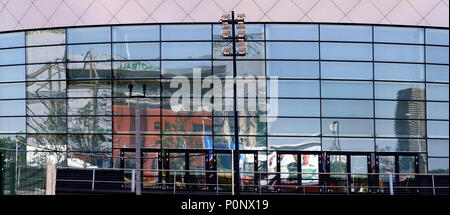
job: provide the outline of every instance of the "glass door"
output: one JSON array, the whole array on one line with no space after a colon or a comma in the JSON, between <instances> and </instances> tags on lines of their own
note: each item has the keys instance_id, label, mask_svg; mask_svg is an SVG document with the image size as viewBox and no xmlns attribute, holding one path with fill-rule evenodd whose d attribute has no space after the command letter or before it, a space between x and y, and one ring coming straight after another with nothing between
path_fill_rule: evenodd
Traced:
<instances>
[{"instance_id":1,"label":"glass door","mask_svg":"<svg viewBox=\"0 0 450 215\"><path fill-rule=\"evenodd\" d=\"M298 154L290 153L282 153L282 152L277 154L278 156L277 160L278 160L277 170L279 179L278 186L278 191L281 192L295 192L298 190L299 186L299 163Z\"/></svg>"},{"instance_id":2,"label":"glass door","mask_svg":"<svg viewBox=\"0 0 450 215\"><path fill-rule=\"evenodd\" d=\"M339 155L331 154L333 155L329 155L329 170L328 172L330 173L329 180L329 190L327 191L334 192L346 192L347 186L347 182L348 164L347 155Z\"/></svg>"},{"instance_id":3,"label":"glass door","mask_svg":"<svg viewBox=\"0 0 450 215\"><path fill-rule=\"evenodd\" d=\"M369 192L369 186L368 175L370 163L370 157L366 155L350 155L350 171L351 175L350 180L350 192L359 193L364 193Z\"/></svg>"},{"instance_id":4,"label":"glass door","mask_svg":"<svg viewBox=\"0 0 450 215\"><path fill-rule=\"evenodd\" d=\"M231 192L233 184L232 183L232 172L231 174L232 168L232 155L233 154L224 152L225 153L217 153L215 154L216 158L217 178L214 182L218 181L218 187L219 191L227 191Z\"/></svg>"},{"instance_id":5,"label":"glass door","mask_svg":"<svg viewBox=\"0 0 450 215\"><path fill-rule=\"evenodd\" d=\"M204 153L187 153L188 157L187 156L188 164L187 169L189 170L186 175L187 177L188 189L193 190L206 190L206 175L207 165L209 162L209 158L208 154Z\"/></svg>"},{"instance_id":6,"label":"glass door","mask_svg":"<svg viewBox=\"0 0 450 215\"><path fill-rule=\"evenodd\" d=\"M306 192L319 192L319 157L321 157L317 154L309 154L301 153L298 155L300 159L300 166L299 171L300 169L301 174L300 176L301 180L299 181L302 189L299 191Z\"/></svg>"},{"instance_id":7,"label":"glass door","mask_svg":"<svg viewBox=\"0 0 450 215\"><path fill-rule=\"evenodd\" d=\"M159 188L160 177L160 171L158 171L162 168L160 166L159 157L160 153L156 152L143 152L142 161L142 178L143 188L146 189L155 189Z\"/></svg>"},{"instance_id":8,"label":"glass door","mask_svg":"<svg viewBox=\"0 0 450 215\"><path fill-rule=\"evenodd\" d=\"M249 152L243 151L241 152L240 153L239 165L240 177L240 183L241 191L247 191L252 192L257 191L258 187L258 185L257 180L258 182L256 171L257 173L257 167L258 153L256 152Z\"/></svg>"}]
</instances>

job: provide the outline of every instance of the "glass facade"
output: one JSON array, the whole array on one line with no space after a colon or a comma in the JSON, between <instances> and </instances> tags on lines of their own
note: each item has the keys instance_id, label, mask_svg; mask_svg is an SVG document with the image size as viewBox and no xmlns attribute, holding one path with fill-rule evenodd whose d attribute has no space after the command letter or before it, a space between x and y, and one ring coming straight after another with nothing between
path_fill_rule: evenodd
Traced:
<instances>
[{"instance_id":1,"label":"glass facade","mask_svg":"<svg viewBox=\"0 0 450 215\"><path fill-rule=\"evenodd\" d=\"M260 77L254 83L258 90L241 95L238 104L247 107L252 101L246 97L253 93L264 95L257 100L264 107L255 111L241 110L236 117L233 111L233 89L227 88L211 97L224 102L219 106L197 107L213 87L205 81L212 76L219 78L221 84L234 73L232 58L221 54L221 47L229 46L230 42L221 38L219 24L156 24L152 25L88 27L26 31L0 34L0 138L2 145L19 135L27 150L39 152L39 156L29 156L30 162L36 162L44 155L50 157L60 166L118 168L129 168L134 161L131 155L136 143L136 108L139 103L141 114L141 139L145 169L215 170L219 171L231 171L231 151L234 147L236 129L239 137L240 165L241 171L264 171L269 173L259 180L271 180L270 172L287 171L292 167L302 172L324 172L319 165L328 156L328 172L342 173L341 165L350 167L344 171L368 172L367 165L359 168L357 164L375 158L380 160L379 172L385 171L391 160L400 168L415 156L418 161L418 172L449 173L449 60L448 29L359 25L303 24L247 24L249 51L247 55L237 57L237 75ZM177 95L178 85L172 86L174 79L181 83L204 83L200 92L188 87L189 107L174 108L171 98ZM299 178L281 174L282 182L288 184L295 180L304 184L318 182L317 176ZM150 187L157 181L169 180L169 176L159 177L149 174L143 180ZM257 177L253 174L241 173L242 183L248 185ZM145 98L130 98L128 84L134 84L133 94L144 96L142 85L146 84ZM278 77L276 87L268 77ZM195 178L204 180L204 176L198 173ZM278 89L276 97L270 93ZM270 106L276 104L276 112ZM405 167L405 172L413 171ZM239 124L235 125L235 116Z\"/></svg>"}]
</instances>

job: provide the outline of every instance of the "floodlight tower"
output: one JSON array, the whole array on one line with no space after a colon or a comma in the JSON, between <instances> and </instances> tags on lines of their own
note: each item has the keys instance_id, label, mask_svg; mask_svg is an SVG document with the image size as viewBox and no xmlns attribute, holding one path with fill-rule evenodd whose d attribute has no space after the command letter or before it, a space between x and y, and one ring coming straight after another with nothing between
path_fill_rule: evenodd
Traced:
<instances>
[{"instance_id":1,"label":"floodlight tower","mask_svg":"<svg viewBox=\"0 0 450 215\"><path fill-rule=\"evenodd\" d=\"M233 194L235 186L236 190L235 194L239 195L240 191L240 178L239 163L240 159L239 152L239 124L237 106L237 71L236 60L237 56L245 56L247 53L248 47L247 49L248 43L245 41L246 37L246 25L244 24L245 14L241 13L237 15L235 19L234 11L231 11L231 15L229 14L223 14L220 20L222 23L222 30L221 32L223 39L231 39L232 47L222 47L222 56L233 56L233 72L234 82L233 86L234 92L234 122L235 126L234 139L234 150L232 150L233 161L232 167L234 171L234 179ZM237 28L237 34L235 33Z\"/></svg>"}]
</instances>

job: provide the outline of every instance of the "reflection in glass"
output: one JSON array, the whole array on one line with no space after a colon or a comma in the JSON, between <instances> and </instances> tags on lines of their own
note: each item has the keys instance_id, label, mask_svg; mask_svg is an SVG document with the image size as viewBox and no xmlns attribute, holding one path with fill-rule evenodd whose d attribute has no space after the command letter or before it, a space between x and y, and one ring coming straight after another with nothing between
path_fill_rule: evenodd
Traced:
<instances>
[{"instance_id":1,"label":"reflection in glass","mask_svg":"<svg viewBox=\"0 0 450 215\"><path fill-rule=\"evenodd\" d=\"M434 173L444 173L448 174L449 172L449 158L428 158L428 172L433 174Z\"/></svg>"},{"instance_id":2,"label":"reflection in glass","mask_svg":"<svg viewBox=\"0 0 450 215\"><path fill-rule=\"evenodd\" d=\"M31 46L60 44L64 44L65 42L66 37L65 39L66 33L65 35L66 30L64 29L50 29L46 30L41 30L27 31L26 34L26 42L27 46Z\"/></svg>"},{"instance_id":3,"label":"reflection in glass","mask_svg":"<svg viewBox=\"0 0 450 215\"><path fill-rule=\"evenodd\" d=\"M143 94L143 85L146 84L146 92L145 96L148 97L152 97L159 96L160 94L160 81L158 80L151 79L149 80L139 80L133 81L129 80L115 81L113 83L113 93L114 97L130 97L129 92L129 87L128 89L129 84L133 84L133 88L132 95L138 95L142 96Z\"/></svg>"},{"instance_id":4,"label":"reflection in glass","mask_svg":"<svg viewBox=\"0 0 450 215\"><path fill-rule=\"evenodd\" d=\"M212 134L212 119L205 117L163 117L162 120L163 127L161 132L165 134Z\"/></svg>"},{"instance_id":5,"label":"reflection in glass","mask_svg":"<svg viewBox=\"0 0 450 215\"><path fill-rule=\"evenodd\" d=\"M25 41L24 36L25 38L25 32L15 32L11 33L4 33L0 34L0 48L18 47L25 46Z\"/></svg>"},{"instance_id":6,"label":"reflection in glass","mask_svg":"<svg viewBox=\"0 0 450 215\"><path fill-rule=\"evenodd\" d=\"M0 99L10 99L21 98L25 98L25 83L10 83L8 84L0 84Z\"/></svg>"},{"instance_id":7,"label":"reflection in glass","mask_svg":"<svg viewBox=\"0 0 450 215\"><path fill-rule=\"evenodd\" d=\"M376 99L384 99L407 100L425 100L425 87L423 83L402 83L382 82L375 82L375 95Z\"/></svg>"},{"instance_id":8,"label":"reflection in glass","mask_svg":"<svg viewBox=\"0 0 450 215\"><path fill-rule=\"evenodd\" d=\"M376 112L375 114L376 118L387 118L408 119L425 119L425 103L418 101L375 101L375 108Z\"/></svg>"},{"instance_id":9,"label":"reflection in glass","mask_svg":"<svg viewBox=\"0 0 450 215\"><path fill-rule=\"evenodd\" d=\"M301 164L302 182L301 180L302 185L306 191L311 190L312 191L317 190L317 187L319 183L319 156L315 154L301 154ZM312 186L309 190L307 186Z\"/></svg>"},{"instance_id":10,"label":"reflection in glass","mask_svg":"<svg viewBox=\"0 0 450 215\"><path fill-rule=\"evenodd\" d=\"M161 66L161 75L164 77L168 77L181 76L189 78L193 78L193 73L196 72L200 72L202 78L203 77L204 77L212 75L211 61L162 61Z\"/></svg>"},{"instance_id":11,"label":"reflection in glass","mask_svg":"<svg viewBox=\"0 0 450 215\"><path fill-rule=\"evenodd\" d=\"M87 98L83 98L81 99L68 99L67 104L68 102L68 107L67 111L68 111L67 115L85 115L83 116L92 115L111 115L111 99L105 99Z\"/></svg>"},{"instance_id":12,"label":"reflection in glass","mask_svg":"<svg viewBox=\"0 0 450 215\"><path fill-rule=\"evenodd\" d=\"M135 148L136 146L136 140L135 135L124 135L114 134L113 138L112 143L113 148ZM153 148L160 149L161 147L161 137L158 135L141 135L141 147L144 148Z\"/></svg>"},{"instance_id":13,"label":"reflection in glass","mask_svg":"<svg viewBox=\"0 0 450 215\"><path fill-rule=\"evenodd\" d=\"M26 69L27 74L26 77L28 81L41 80L62 80L66 79L66 68L64 64L65 63L53 63L51 64L41 64L27 65Z\"/></svg>"},{"instance_id":14,"label":"reflection in glass","mask_svg":"<svg viewBox=\"0 0 450 215\"><path fill-rule=\"evenodd\" d=\"M3 82L26 81L25 80L25 66L1 66L0 69L0 83Z\"/></svg>"},{"instance_id":15,"label":"reflection in glass","mask_svg":"<svg viewBox=\"0 0 450 215\"><path fill-rule=\"evenodd\" d=\"M378 157L379 165L379 173L381 173L379 177L380 177L380 181L384 183L381 183L380 185L381 187L380 188L388 189L389 187L389 175L387 174L395 173L395 164L396 166L395 156L380 156Z\"/></svg>"},{"instance_id":16,"label":"reflection in glass","mask_svg":"<svg viewBox=\"0 0 450 215\"><path fill-rule=\"evenodd\" d=\"M160 59L160 52L159 54L160 48L159 43L116 43L114 44L113 45L113 60L149 60Z\"/></svg>"},{"instance_id":17,"label":"reflection in glass","mask_svg":"<svg viewBox=\"0 0 450 215\"><path fill-rule=\"evenodd\" d=\"M219 135L234 135L235 130L234 129L234 117L216 117L215 115L214 120L214 134Z\"/></svg>"},{"instance_id":18,"label":"reflection in glass","mask_svg":"<svg viewBox=\"0 0 450 215\"><path fill-rule=\"evenodd\" d=\"M372 44L356 43L328 43L322 42L320 45L321 59L326 60L364 60L368 61L372 60Z\"/></svg>"},{"instance_id":19,"label":"reflection in glass","mask_svg":"<svg viewBox=\"0 0 450 215\"><path fill-rule=\"evenodd\" d=\"M257 77L262 76L266 76L265 71L265 62L263 61L238 61L237 64L237 75L240 76L246 77L247 76L252 76Z\"/></svg>"},{"instance_id":20,"label":"reflection in glass","mask_svg":"<svg viewBox=\"0 0 450 215\"><path fill-rule=\"evenodd\" d=\"M448 157L449 155L449 140L434 139L430 139L427 141L428 149L428 154L429 156L433 156Z\"/></svg>"},{"instance_id":21,"label":"reflection in glass","mask_svg":"<svg viewBox=\"0 0 450 215\"><path fill-rule=\"evenodd\" d=\"M427 119L440 119L449 120L449 103L443 102L427 102Z\"/></svg>"},{"instance_id":22,"label":"reflection in glass","mask_svg":"<svg viewBox=\"0 0 450 215\"><path fill-rule=\"evenodd\" d=\"M376 151L379 152L425 152L426 150L426 143L424 139L396 139L380 138L376 140Z\"/></svg>"},{"instance_id":23,"label":"reflection in glass","mask_svg":"<svg viewBox=\"0 0 450 215\"><path fill-rule=\"evenodd\" d=\"M287 150L291 151L320 151L321 149L321 143L320 138L314 137L268 137L268 146L270 150L278 150L283 151Z\"/></svg>"},{"instance_id":24,"label":"reflection in glass","mask_svg":"<svg viewBox=\"0 0 450 215\"><path fill-rule=\"evenodd\" d=\"M350 26L340 25L324 25L320 24L320 40L325 41L347 41L368 42L372 42L372 26L348 25Z\"/></svg>"},{"instance_id":25,"label":"reflection in glass","mask_svg":"<svg viewBox=\"0 0 450 215\"><path fill-rule=\"evenodd\" d=\"M120 42L125 41L123 42L132 41L155 41L159 40L159 25L137 25L135 26L112 26L112 37L113 42Z\"/></svg>"},{"instance_id":26,"label":"reflection in glass","mask_svg":"<svg viewBox=\"0 0 450 215\"><path fill-rule=\"evenodd\" d=\"M25 62L25 50L24 48L20 48L18 49L0 49L0 65L24 64Z\"/></svg>"},{"instance_id":27,"label":"reflection in glass","mask_svg":"<svg viewBox=\"0 0 450 215\"><path fill-rule=\"evenodd\" d=\"M400 27L382 26L374 26L374 41L377 42L400 43L414 43L423 44L424 42L424 29L422 28Z\"/></svg>"},{"instance_id":28,"label":"reflection in glass","mask_svg":"<svg viewBox=\"0 0 450 215\"><path fill-rule=\"evenodd\" d=\"M344 192L348 189L347 180L347 156L345 155L330 155L330 173L332 173L330 176L330 183L331 187L330 188L332 192Z\"/></svg>"},{"instance_id":29,"label":"reflection in glass","mask_svg":"<svg viewBox=\"0 0 450 215\"><path fill-rule=\"evenodd\" d=\"M174 40L211 40L211 25L207 24L185 24L181 25L161 25L161 40L165 41Z\"/></svg>"},{"instance_id":30,"label":"reflection in glass","mask_svg":"<svg viewBox=\"0 0 450 215\"><path fill-rule=\"evenodd\" d=\"M68 78L73 80L76 79L109 79L111 76L111 63L109 62L86 62L84 63L69 63L67 64L68 68L68 74L69 74Z\"/></svg>"},{"instance_id":31,"label":"reflection in glass","mask_svg":"<svg viewBox=\"0 0 450 215\"><path fill-rule=\"evenodd\" d=\"M267 76L275 76L279 78L308 78L315 79L319 77L319 63L315 61L267 61ZM323 71L323 65L322 68Z\"/></svg>"},{"instance_id":32,"label":"reflection in glass","mask_svg":"<svg viewBox=\"0 0 450 215\"><path fill-rule=\"evenodd\" d=\"M162 138L162 148L167 149L205 149L207 148L205 144L206 141L207 143L210 139L211 141L211 136L195 136L185 135L181 136L169 135L163 135ZM204 140L208 139L208 141Z\"/></svg>"},{"instance_id":33,"label":"reflection in glass","mask_svg":"<svg viewBox=\"0 0 450 215\"><path fill-rule=\"evenodd\" d=\"M67 57L68 61L103 61L110 60L111 58L111 45L109 44L93 44L89 45L73 45L67 46Z\"/></svg>"},{"instance_id":34,"label":"reflection in glass","mask_svg":"<svg viewBox=\"0 0 450 215\"><path fill-rule=\"evenodd\" d=\"M48 82L29 82L28 81L26 91L27 89L27 97L30 98L59 98L66 97L66 81L50 81Z\"/></svg>"},{"instance_id":35,"label":"reflection in glass","mask_svg":"<svg viewBox=\"0 0 450 215\"><path fill-rule=\"evenodd\" d=\"M390 137L413 138L421 138L425 137L425 131L426 133L425 124L425 120L403 120L397 119L399 120L375 120L376 126L376 137Z\"/></svg>"},{"instance_id":36,"label":"reflection in glass","mask_svg":"<svg viewBox=\"0 0 450 215\"><path fill-rule=\"evenodd\" d=\"M447 29L437 29L427 28L425 32L426 34L426 44L447 45L449 45L449 30Z\"/></svg>"},{"instance_id":37,"label":"reflection in glass","mask_svg":"<svg viewBox=\"0 0 450 215\"><path fill-rule=\"evenodd\" d=\"M373 137L373 120L369 119L328 119L322 118L322 131L324 136L333 136L337 137L342 136L354 136L369 137Z\"/></svg>"},{"instance_id":38,"label":"reflection in glass","mask_svg":"<svg viewBox=\"0 0 450 215\"><path fill-rule=\"evenodd\" d=\"M68 83L68 97L110 97L111 95L111 88L110 81L71 81L69 82Z\"/></svg>"},{"instance_id":39,"label":"reflection in glass","mask_svg":"<svg viewBox=\"0 0 450 215\"><path fill-rule=\"evenodd\" d=\"M354 151L363 152L361 151L369 152L374 150L374 141L373 139L363 138L341 138L337 137L333 138L324 138L326 137L322 138L322 150L327 151Z\"/></svg>"},{"instance_id":40,"label":"reflection in glass","mask_svg":"<svg viewBox=\"0 0 450 215\"><path fill-rule=\"evenodd\" d=\"M111 151L111 135L78 135L70 134L72 135L68 135L68 146L67 146L70 151Z\"/></svg>"},{"instance_id":41,"label":"reflection in glass","mask_svg":"<svg viewBox=\"0 0 450 215\"><path fill-rule=\"evenodd\" d=\"M268 112L268 116L286 116L309 117L320 117L320 100L316 99L269 99L269 104L273 104L271 103L277 104L276 111L275 108L269 108Z\"/></svg>"},{"instance_id":42,"label":"reflection in glass","mask_svg":"<svg viewBox=\"0 0 450 215\"><path fill-rule=\"evenodd\" d=\"M449 121L427 121L427 136L430 138L449 138Z\"/></svg>"},{"instance_id":43,"label":"reflection in glass","mask_svg":"<svg viewBox=\"0 0 450 215\"><path fill-rule=\"evenodd\" d=\"M253 191L254 189L253 185L255 185L255 173L253 173L255 170L255 165L257 165L254 158L254 154L240 154L239 164L240 178L241 190L246 191Z\"/></svg>"},{"instance_id":44,"label":"reflection in glass","mask_svg":"<svg viewBox=\"0 0 450 215\"><path fill-rule=\"evenodd\" d=\"M352 81L322 81L322 97L327 98L365 98L369 99L373 97L372 82Z\"/></svg>"},{"instance_id":45,"label":"reflection in glass","mask_svg":"<svg viewBox=\"0 0 450 215\"><path fill-rule=\"evenodd\" d=\"M265 137L247 136L240 136L239 145L239 149L242 150L266 150L267 148L267 141Z\"/></svg>"},{"instance_id":46,"label":"reflection in glass","mask_svg":"<svg viewBox=\"0 0 450 215\"><path fill-rule=\"evenodd\" d=\"M279 80L278 83L278 97L293 97L302 98L300 97L309 98L319 98L319 90L320 90L318 81L314 80L308 81L310 80ZM267 95L271 95L270 90L271 86L269 81L267 84L268 88Z\"/></svg>"},{"instance_id":47,"label":"reflection in glass","mask_svg":"<svg viewBox=\"0 0 450 215\"><path fill-rule=\"evenodd\" d=\"M448 103L449 99L449 85L447 84L427 84L427 90L426 92L427 100L432 100L447 101Z\"/></svg>"},{"instance_id":48,"label":"reflection in glass","mask_svg":"<svg viewBox=\"0 0 450 215\"><path fill-rule=\"evenodd\" d=\"M184 42L163 42L161 45L161 55L162 59L211 59L211 42L188 42L190 43Z\"/></svg>"},{"instance_id":49,"label":"reflection in glass","mask_svg":"<svg viewBox=\"0 0 450 215\"><path fill-rule=\"evenodd\" d=\"M111 133L112 129L111 121L111 117L106 116L86 117L82 116L78 116L76 117L69 117L67 118L68 122L67 126L68 128L68 132L71 133Z\"/></svg>"},{"instance_id":50,"label":"reflection in glass","mask_svg":"<svg viewBox=\"0 0 450 215\"><path fill-rule=\"evenodd\" d=\"M449 64L449 47L443 47L431 46L427 46L426 49L426 62L428 63L432 63Z\"/></svg>"},{"instance_id":51,"label":"reflection in glass","mask_svg":"<svg viewBox=\"0 0 450 215\"><path fill-rule=\"evenodd\" d=\"M157 61L121 61L117 62L113 62L113 77L116 79L123 79L128 78L132 79L137 78L159 78L160 76L160 63Z\"/></svg>"},{"instance_id":52,"label":"reflection in glass","mask_svg":"<svg viewBox=\"0 0 450 215\"><path fill-rule=\"evenodd\" d=\"M318 25L312 24L267 24L266 27L267 40L318 40Z\"/></svg>"},{"instance_id":53,"label":"reflection in glass","mask_svg":"<svg viewBox=\"0 0 450 215\"><path fill-rule=\"evenodd\" d=\"M449 66L447 65L426 65L427 77L426 77L428 82L442 82L449 83Z\"/></svg>"},{"instance_id":54,"label":"reflection in glass","mask_svg":"<svg viewBox=\"0 0 450 215\"><path fill-rule=\"evenodd\" d=\"M268 135L282 135L291 136L295 135L302 136L320 136L320 119L308 118L278 118L273 121L267 123L268 129Z\"/></svg>"},{"instance_id":55,"label":"reflection in glass","mask_svg":"<svg viewBox=\"0 0 450 215\"><path fill-rule=\"evenodd\" d=\"M66 115L66 100L62 99L48 99L42 100L35 99L31 100L27 100L27 115L30 116L47 116L45 115L54 116L61 116Z\"/></svg>"},{"instance_id":56,"label":"reflection in glass","mask_svg":"<svg viewBox=\"0 0 450 215\"><path fill-rule=\"evenodd\" d=\"M27 117L27 132L30 133L50 133L48 134L55 133L66 133L66 118L64 117Z\"/></svg>"},{"instance_id":57,"label":"reflection in glass","mask_svg":"<svg viewBox=\"0 0 450 215\"><path fill-rule=\"evenodd\" d=\"M136 133L136 117L134 116L114 116L113 119L113 133L128 134L132 134ZM142 134L160 134L161 132L161 120L159 116L157 117L147 117L141 116L141 130L140 130ZM165 132L168 133L170 132Z\"/></svg>"},{"instance_id":58,"label":"reflection in glass","mask_svg":"<svg viewBox=\"0 0 450 215\"><path fill-rule=\"evenodd\" d=\"M25 100L0 100L0 116L25 116L26 110L25 112L26 102Z\"/></svg>"},{"instance_id":59,"label":"reflection in glass","mask_svg":"<svg viewBox=\"0 0 450 215\"><path fill-rule=\"evenodd\" d=\"M415 157L413 156L399 156L399 173L404 173L400 175L399 178L400 183L413 179L416 176L412 175L408 175L407 173L415 173Z\"/></svg>"},{"instance_id":60,"label":"reflection in glass","mask_svg":"<svg viewBox=\"0 0 450 215\"><path fill-rule=\"evenodd\" d=\"M30 47L26 49L27 53L27 63L38 63L57 62L63 62L65 61L66 47L64 46L47 46L45 47Z\"/></svg>"},{"instance_id":61,"label":"reflection in glass","mask_svg":"<svg viewBox=\"0 0 450 215\"><path fill-rule=\"evenodd\" d=\"M314 42L267 42L267 59L318 59L319 55L318 54L319 50L318 49L318 43Z\"/></svg>"},{"instance_id":62,"label":"reflection in glass","mask_svg":"<svg viewBox=\"0 0 450 215\"><path fill-rule=\"evenodd\" d=\"M160 115L160 98L115 98L113 100L113 115L135 115L136 111L135 112L137 101L137 99L139 99L139 104L140 108L141 116L148 115L153 115L151 116Z\"/></svg>"},{"instance_id":63,"label":"reflection in glass","mask_svg":"<svg viewBox=\"0 0 450 215\"><path fill-rule=\"evenodd\" d=\"M322 116L325 117L373 117L373 101L363 100L322 100Z\"/></svg>"},{"instance_id":64,"label":"reflection in glass","mask_svg":"<svg viewBox=\"0 0 450 215\"><path fill-rule=\"evenodd\" d=\"M405 62L411 62L424 63L424 47L416 45L400 45L380 44L375 44L374 49L374 61L382 61Z\"/></svg>"},{"instance_id":65,"label":"reflection in glass","mask_svg":"<svg viewBox=\"0 0 450 215\"><path fill-rule=\"evenodd\" d=\"M390 80L413 81L425 81L425 69L424 65L420 64L408 64L388 63L375 63L375 80Z\"/></svg>"},{"instance_id":66,"label":"reflection in glass","mask_svg":"<svg viewBox=\"0 0 450 215\"><path fill-rule=\"evenodd\" d=\"M111 38L110 27L88 27L86 28L68 28L67 31L67 43L86 43L105 42L110 42Z\"/></svg>"},{"instance_id":67,"label":"reflection in glass","mask_svg":"<svg viewBox=\"0 0 450 215\"><path fill-rule=\"evenodd\" d=\"M296 154L280 154L280 172L284 172L280 175L280 187L281 191L285 191L286 192L291 191L291 192L296 190L298 185L298 155Z\"/></svg>"},{"instance_id":68,"label":"reflection in glass","mask_svg":"<svg viewBox=\"0 0 450 215\"><path fill-rule=\"evenodd\" d=\"M321 62L321 77L324 79L347 79L368 80L372 80L373 67L373 63L357 62Z\"/></svg>"},{"instance_id":69,"label":"reflection in glass","mask_svg":"<svg viewBox=\"0 0 450 215\"><path fill-rule=\"evenodd\" d=\"M25 133L26 119L25 117L0 117L0 133Z\"/></svg>"},{"instance_id":70,"label":"reflection in glass","mask_svg":"<svg viewBox=\"0 0 450 215\"><path fill-rule=\"evenodd\" d=\"M361 156L351 155L350 158L350 165L351 163L350 172L352 173L351 180L351 191L354 192L368 192L368 165L367 156Z\"/></svg>"}]
</instances>

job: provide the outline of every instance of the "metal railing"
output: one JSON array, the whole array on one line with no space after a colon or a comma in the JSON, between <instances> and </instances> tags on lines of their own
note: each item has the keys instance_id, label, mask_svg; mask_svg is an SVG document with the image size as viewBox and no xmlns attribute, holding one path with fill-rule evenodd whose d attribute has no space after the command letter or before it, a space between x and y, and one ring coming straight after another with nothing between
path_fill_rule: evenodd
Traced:
<instances>
[{"instance_id":1,"label":"metal railing","mask_svg":"<svg viewBox=\"0 0 450 215\"><path fill-rule=\"evenodd\" d=\"M273 193L298 194L341 194L348 195L359 194L412 195L416 194L425 195L449 195L449 175L439 174L393 173L320 173L240 171L240 189L241 194L256 194L263 195ZM234 194L233 185L233 171L207 170L186 170L142 169L142 179L141 186L143 193L160 192L166 192L175 194L180 193L202 192L220 194ZM72 188L80 192L107 192L136 193L136 169L70 168L57 168L56 192L70 192ZM70 177L58 177L59 173L64 170L76 173ZM115 175L112 179L108 178L112 171ZM76 174L77 170L82 171L79 178Z\"/></svg>"}]
</instances>

